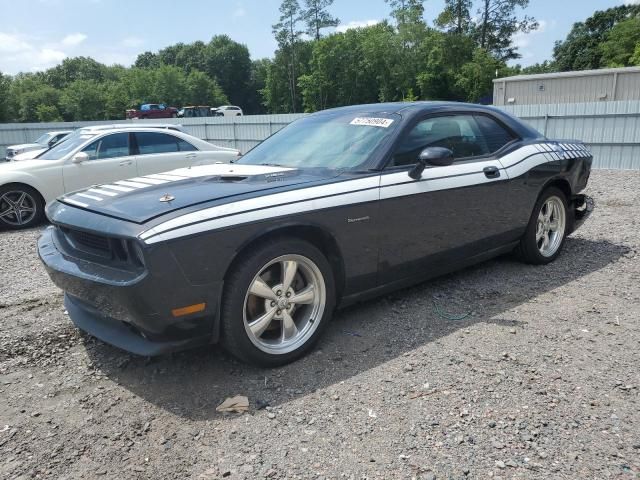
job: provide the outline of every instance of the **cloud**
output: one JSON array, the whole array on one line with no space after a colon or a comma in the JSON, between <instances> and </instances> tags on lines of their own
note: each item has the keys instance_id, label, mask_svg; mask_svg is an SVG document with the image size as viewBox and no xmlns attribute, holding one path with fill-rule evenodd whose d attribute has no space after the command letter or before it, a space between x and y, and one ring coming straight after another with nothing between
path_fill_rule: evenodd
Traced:
<instances>
[{"instance_id":1,"label":"cloud","mask_svg":"<svg viewBox=\"0 0 640 480\"><path fill-rule=\"evenodd\" d=\"M74 47L79 45L87 39L87 35L80 33L73 33L65 36L61 42L62 45L68 47Z\"/></svg>"},{"instance_id":2,"label":"cloud","mask_svg":"<svg viewBox=\"0 0 640 480\"><path fill-rule=\"evenodd\" d=\"M145 42L145 40L141 38L134 36L130 36L122 39L120 43L123 46L129 48L137 48L142 46Z\"/></svg>"},{"instance_id":3,"label":"cloud","mask_svg":"<svg viewBox=\"0 0 640 480\"><path fill-rule=\"evenodd\" d=\"M22 71L37 71L52 67L68 56L61 48L61 46L53 44L47 44L40 46L34 45L35 40L29 37L20 34L0 32L0 71L12 74Z\"/></svg>"},{"instance_id":4,"label":"cloud","mask_svg":"<svg viewBox=\"0 0 640 480\"><path fill-rule=\"evenodd\" d=\"M0 53L16 53L24 51L30 49L31 45L24 40L19 36L6 33L0 32Z\"/></svg>"},{"instance_id":5,"label":"cloud","mask_svg":"<svg viewBox=\"0 0 640 480\"><path fill-rule=\"evenodd\" d=\"M519 33L513 36L513 44L520 49L525 49L531 45L534 40L535 42L535 37L555 28L557 24L556 20L547 21L545 20L538 20L538 29L528 33ZM520 52L523 56L523 57L527 58L527 52Z\"/></svg>"},{"instance_id":6,"label":"cloud","mask_svg":"<svg viewBox=\"0 0 640 480\"><path fill-rule=\"evenodd\" d=\"M232 16L238 18L243 17L246 15L246 11L242 6L238 6L234 11Z\"/></svg>"},{"instance_id":7,"label":"cloud","mask_svg":"<svg viewBox=\"0 0 640 480\"><path fill-rule=\"evenodd\" d=\"M361 20L351 21L345 24L340 25L336 27L336 31L343 33L350 29L366 27L375 25L381 22L380 20L369 19L371 20Z\"/></svg>"},{"instance_id":8,"label":"cloud","mask_svg":"<svg viewBox=\"0 0 640 480\"><path fill-rule=\"evenodd\" d=\"M626 5L636 5L640 4L640 0L625 0L624 3Z\"/></svg>"}]
</instances>

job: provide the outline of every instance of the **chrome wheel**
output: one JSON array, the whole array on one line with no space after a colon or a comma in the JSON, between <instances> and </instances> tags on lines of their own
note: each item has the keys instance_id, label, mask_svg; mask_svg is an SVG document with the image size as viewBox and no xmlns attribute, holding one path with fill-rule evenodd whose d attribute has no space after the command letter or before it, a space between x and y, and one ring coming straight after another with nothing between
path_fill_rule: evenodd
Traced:
<instances>
[{"instance_id":1,"label":"chrome wheel","mask_svg":"<svg viewBox=\"0 0 640 480\"><path fill-rule=\"evenodd\" d=\"M550 196L542 206L539 213L536 226L536 241L539 252L546 257L552 257L557 251L562 243L565 232L566 220L566 212L564 204L560 198L556 196Z\"/></svg>"},{"instance_id":2,"label":"chrome wheel","mask_svg":"<svg viewBox=\"0 0 640 480\"><path fill-rule=\"evenodd\" d=\"M326 304L326 289L325 280L318 266L308 258L301 255L283 255L266 264L253 279L245 296L243 312L245 330L251 341L258 349L270 354L284 354L294 351L306 343L316 330L324 313Z\"/></svg>"},{"instance_id":3,"label":"chrome wheel","mask_svg":"<svg viewBox=\"0 0 640 480\"><path fill-rule=\"evenodd\" d=\"M37 213L37 204L34 198L26 191L9 191L3 194L0 198L0 220L6 224L14 226L22 226L27 224L33 220Z\"/></svg>"}]
</instances>

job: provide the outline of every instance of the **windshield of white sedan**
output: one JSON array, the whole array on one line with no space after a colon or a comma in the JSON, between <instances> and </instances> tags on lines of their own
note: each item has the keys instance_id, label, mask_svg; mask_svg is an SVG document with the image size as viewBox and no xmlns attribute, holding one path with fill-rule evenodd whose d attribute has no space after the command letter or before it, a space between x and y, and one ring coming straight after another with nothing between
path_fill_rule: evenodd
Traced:
<instances>
[{"instance_id":1,"label":"windshield of white sedan","mask_svg":"<svg viewBox=\"0 0 640 480\"><path fill-rule=\"evenodd\" d=\"M52 148L40 154L37 158L41 160L57 160L62 158L72 152L95 136L95 134L79 133L69 135L63 142L58 143Z\"/></svg>"},{"instance_id":2,"label":"windshield of white sedan","mask_svg":"<svg viewBox=\"0 0 640 480\"><path fill-rule=\"evenodd\" d=\"M352 114L340 116L323 116L311 117L296 121L255 147L237 162L242 164L265 165L274 165L297 168L311 168L318 167L334 169L352 169L358 167L368 160L377 148L388 138L397 127L400 117L396 115L382 114L367 114L357 115Z\"/></svg>"},{"instance_id":3,"label":"windshield of white sedan","mask_svg":"<svg viewBox=\"0 0 640 480\"><path fill-rule=\"evenodd\" d=\"M47 145L50 139L51 139L51 135L49 134L42 134L35 142L35 143L43 145Z\"/></svg>"}]
</instances>

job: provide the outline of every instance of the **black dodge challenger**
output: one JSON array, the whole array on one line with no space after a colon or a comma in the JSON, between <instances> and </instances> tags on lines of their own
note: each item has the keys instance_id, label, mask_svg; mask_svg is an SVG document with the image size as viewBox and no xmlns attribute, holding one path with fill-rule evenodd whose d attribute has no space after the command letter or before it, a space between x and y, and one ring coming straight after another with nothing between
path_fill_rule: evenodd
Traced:
<instances>
[{"instance_id":1,"label":"black dodge challenger","mask_svg":"<svg viewBox=\"0 0 640 480\"><path fill-rule=\"evenodd\" d=\"M551 141L505 112L488 107L454 103L420 102L353 106L324 111L299 119L263 142L233 164L219 164L172 171L91 187L90 194L68 193L47 207L51 223L39 240L39 254L54 282L65 291L65 305L76 326L115 346L142 355L151 355L219 341L240 359L269 367L292 361L309 350L326 327L336 306L342 306L512 251L527 263L544 264L557 258L567 236L590 214L592 202L579 192L587 186L593 157L580 141Z\"/></svg>"}]
</instances>

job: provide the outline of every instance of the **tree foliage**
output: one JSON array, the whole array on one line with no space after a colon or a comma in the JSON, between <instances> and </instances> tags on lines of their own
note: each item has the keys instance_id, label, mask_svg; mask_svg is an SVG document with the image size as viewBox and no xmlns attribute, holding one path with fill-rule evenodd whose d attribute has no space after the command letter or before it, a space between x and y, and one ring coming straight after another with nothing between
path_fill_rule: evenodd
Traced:
<instances>
[{"instance_id":1,"label":"tree foliage","mask_svg":"<svg viewBox=\"0 0 640 480\"><path fill-rule=\"evenodd\" d=\"M340 22L338 18L332 16L327 9L333 4L334 0L305 0L305 9L302 13L302 17L305 23L307 28L305 33L316 40L321 39L321 31L329 27L334 27L338 26Z\"/></svg>"},{"instance_id":2,"label":"tree foliage","mask_svg":"<svg viewBox=\"0 0 640 480\"><path fill-rule=\"evenodd\" d=\"M606 65L603 60L603 50L601 46L607 39L609 32L620 22L632 17L640 15L640 5L622 5L602 11L597 11L583 22L578 22L574 24L566 39L561 42L557 42L554 48L554 59L557 70L562 71L593 69L601 68ZM612 51L614 46L610 45Z\"/></svg>"},{"instance_id":3,"label":"tree foliage","mask_svg":"<svg viewBox=\"0 0 640 480\"><path fill-rule=\"evenodd\" d=\"M625 67L634 65L634 55L637 47L640 46L640 15L631 17L616 24L605 36L605 40L600 46L602 66L611 67Z\"/></svg>"},{"instance_id":4,"label":"tree foliage","mask_svg":"<svg viewBox=\"0 0 640 480\"><path fill-rule=\"evenodd\" d=\"M512 42L513 36L517 33L528 33L538 28L538 22L533 18L527 15L520 17L516 13L518 8L527 9L530 0L481 0L481 5L478 11L480 22L476 29L476 37L480 48L491 53L501 60L507 60L519 58L517 51Z\"/></svg>"},{"instance_id":5,"label":"tree foliage","mask_svg":"<svg viewBox=\"0 0 640 480\"><path fill-rule=\"evenodd\" d=\"M450 33L461 35L470 33L473 24L471 18L472 0L445 0L445 8L437 18L436 23L439 27L444 29Z\"/></svg>"}]
</instances>

